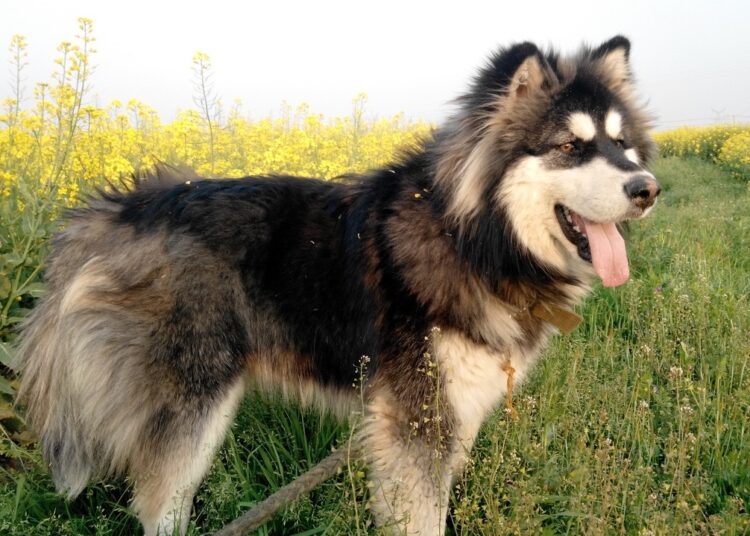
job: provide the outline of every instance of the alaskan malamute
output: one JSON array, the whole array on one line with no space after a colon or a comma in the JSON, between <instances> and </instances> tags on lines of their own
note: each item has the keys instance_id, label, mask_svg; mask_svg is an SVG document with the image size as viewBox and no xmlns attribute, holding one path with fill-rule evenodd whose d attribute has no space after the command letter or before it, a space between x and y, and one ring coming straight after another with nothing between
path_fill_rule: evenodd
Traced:
<instances>
[{"instance_id":1,"label":"alaskan malamute","mask_svg":"<svg viewBox=\"0 0 750 536\"><path fill-rule=\"evenodd\" d=\"M459 101L459 112L421 145L387 166L362 176L326 181L278 175L211 181L157 176L126 191L103 193L70 216L66 229L56 237L46 274L49 291L25 325L20 350L24 364L21 396L59 489L74 498L93 479L125 474L134 487L133 507L148 535L187 529L193 494L205 474L247 388L257 385L343 412L363 394L367 412L361 435L372 481L372 509L377 523L410 534L443 534L451 482L466 460L481 423L503 398L509 377L521 380L557 327L570 328L571 307L584 297L596 275L606 287L620 285L629 278L626 248L616 224L648 214L661 190L646 166L655 148L647 133L649 119L637 101L629 61L629 41L620 35L595 48L585 48L568 58L526 42L498 50Z\"/></svg>"}]
</instances>

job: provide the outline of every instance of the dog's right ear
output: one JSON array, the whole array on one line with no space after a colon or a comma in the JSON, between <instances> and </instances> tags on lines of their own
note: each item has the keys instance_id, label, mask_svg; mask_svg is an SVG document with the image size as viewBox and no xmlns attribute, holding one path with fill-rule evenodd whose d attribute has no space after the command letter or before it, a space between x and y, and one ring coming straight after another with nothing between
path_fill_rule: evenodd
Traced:
<instances>
[{"instance_id":1,"label":"dog's right ear","mask_svg":"<svg viewBox=\"0 0 750 536\"><path fill-rule=\"evenodd\" d=\"M533 53L529 54L520 64L512 76L509 86L508 94L511 98L520 99L524 98L541 90L544 80L544 74L538 50L532 45L534 49Z\"/></svg>"}]
</instances>

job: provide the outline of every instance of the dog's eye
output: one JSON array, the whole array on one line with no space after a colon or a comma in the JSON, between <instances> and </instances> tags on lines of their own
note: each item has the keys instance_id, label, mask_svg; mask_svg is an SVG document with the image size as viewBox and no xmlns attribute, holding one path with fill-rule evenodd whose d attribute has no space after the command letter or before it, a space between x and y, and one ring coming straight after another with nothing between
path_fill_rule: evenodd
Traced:
<instances>
[{"instance_id":1,"label":"dog's eye","mask_svg":"<svg viewBox=\"0 0 750 536\"><path fill-rule=\"evenodd\" d=\"M568 154L573 152L577 149L575 143L571 142L568 142L563 144L558 147L560 151L561 151Z\"/></svg>"},{"instance_id":2,"label":"dog's eye","mask_svg":"<svg viewBox=\"0 0 750 536\"><path fill-rule=\"evenodd\" d=\"M619 138L615 140L615 143L619 148L624 149L626 148L626 143L624 139L620 138Z\"/></svg>"}]
</instances>

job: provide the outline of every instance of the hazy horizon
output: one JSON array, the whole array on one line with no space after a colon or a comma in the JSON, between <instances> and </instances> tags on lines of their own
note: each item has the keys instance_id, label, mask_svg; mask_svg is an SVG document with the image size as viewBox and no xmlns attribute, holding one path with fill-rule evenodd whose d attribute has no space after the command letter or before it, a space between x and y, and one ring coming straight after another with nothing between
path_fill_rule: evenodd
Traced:
<instances>
[{"instance_id":1,"label":"hazy horizon","mask_svg":"<svg viewBox=\"0 0 750 536\"><path fill-rule=\"evenodd\" d=\"M236 97L242 101L244 114L254 118L278 115L284 101L294 106L306 102L312 110L330 116L349 115L354 96L363 91L368 94L367 115L383 117L402 112L409 119L439 122L454 109L449 102L461 93L489 54L499 46L523 40L572 52L583 42L597 44L618 33L630 37L632 44L631 60L640 92L657 118L657 128L720 122L750 122L750 37L746 29L750 4L734 1L693 4L671 1L653 5L638 1L607 8L596 2L560 3L535 3L533 7L492 5L466 1L460 8L449 3L379 2L376 7L343 2L255 4L234 5L222 0L206 5L193 1L170 5L132 1L121 11L117 4L91 1L7 0L0 24L0 42L4 43L1 59L8 66L11 35L24 34L28 43L28 66L25 71L26 105L30 102L35 82L50 81L58 43L75 39L78 17L89 17L94 23L96 69L90 98L102 107L115 99L126 102L132 97L156 109L164 120L173 119L178 110L193 107L191 59L196 50L209 54L213 64L215 91L228 109ZM11 91L7 83L0 85L0 98L9 97Z\"/></svg>"}]
</instances>

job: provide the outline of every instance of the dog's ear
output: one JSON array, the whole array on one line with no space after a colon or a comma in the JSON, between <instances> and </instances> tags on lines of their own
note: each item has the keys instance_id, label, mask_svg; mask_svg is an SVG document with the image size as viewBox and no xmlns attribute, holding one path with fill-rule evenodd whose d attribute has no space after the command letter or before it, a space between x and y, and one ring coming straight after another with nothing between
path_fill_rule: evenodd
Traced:
<instances>
[{"instance_id":1,"label":"dog's ear","mask_svg":"<svg viewBox=\"0 0 750 536\"><path fill-rule=\"evenodd\" d=\"M535 93L541 89L544 82L544 73L539 52L533 44L524 50L528 53L515 71L511 78L508 90L508 93L511 98L524 98Z\"/></svg>"},{"instance_id":2,"label":"dog's ear","mask_svg":"<svg viewBox=\"0 0 750 536\"><path fill-rule=\"evenodd\" d=\"M592 57L597 63L601 70L601 74L609 83L610 87L616 90L628 88L632 83L629 58L630 52L630 41L623 36L618 35L605 42L593 51Z\"/></svg>"}]
</instances>

